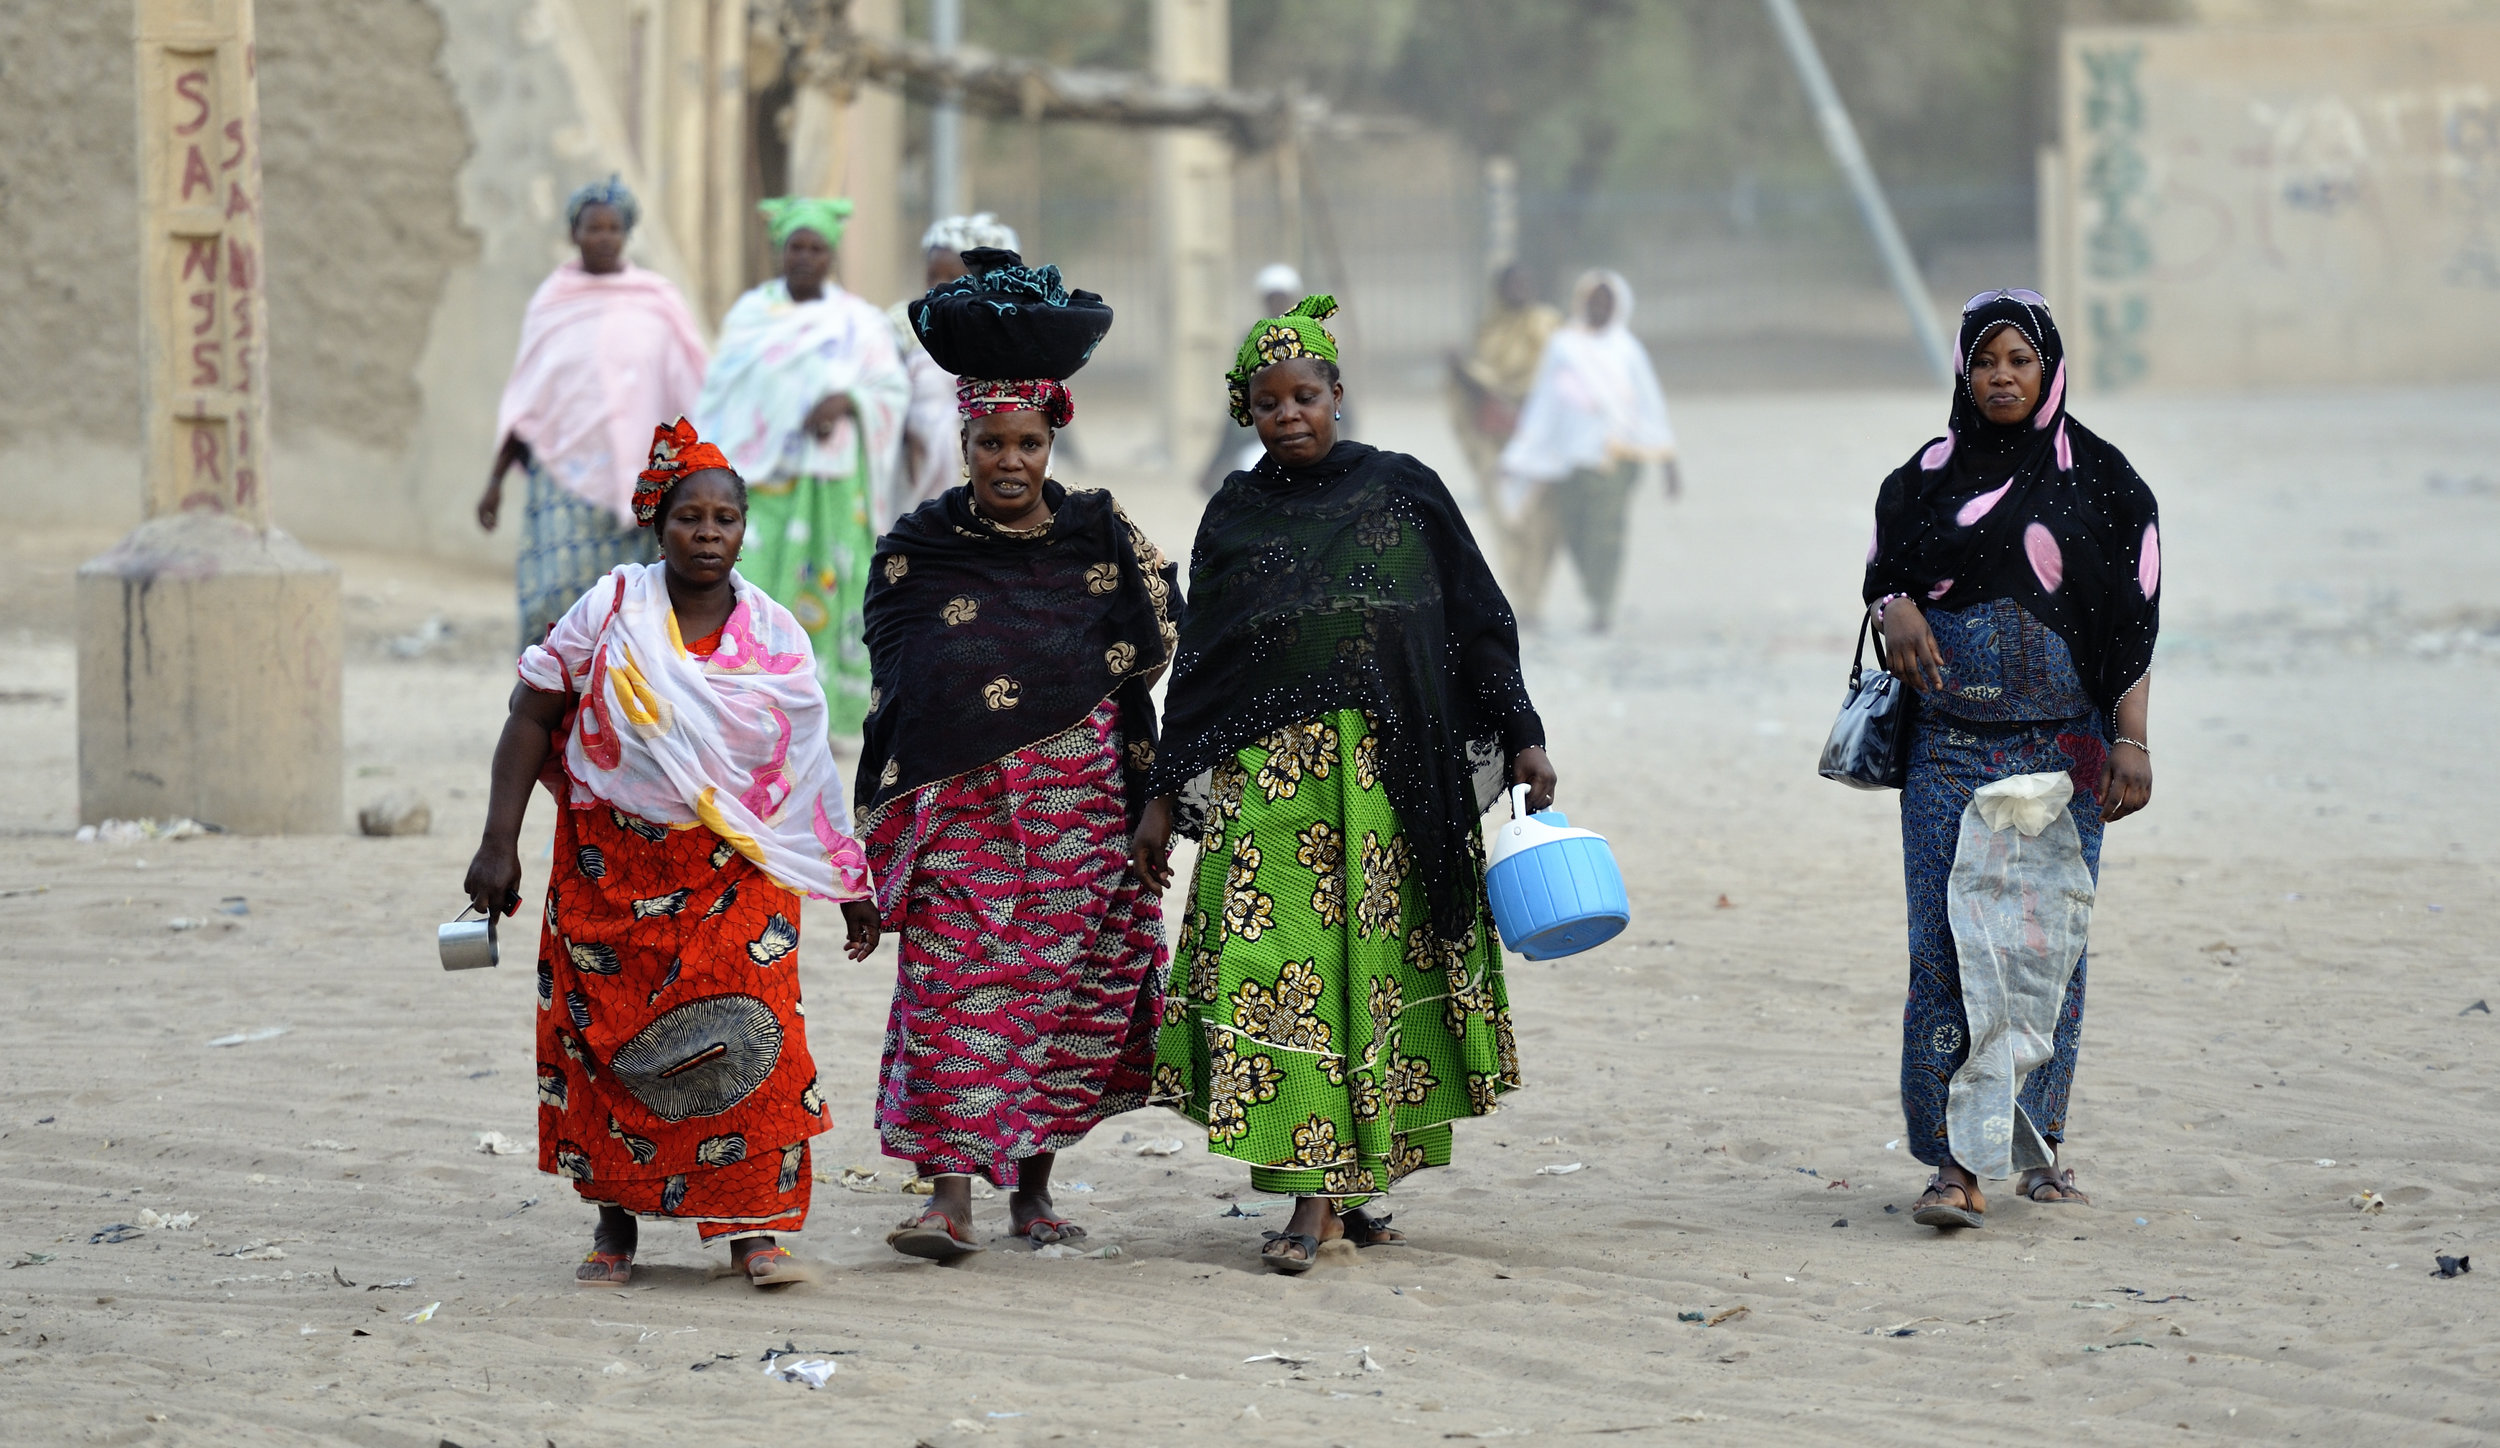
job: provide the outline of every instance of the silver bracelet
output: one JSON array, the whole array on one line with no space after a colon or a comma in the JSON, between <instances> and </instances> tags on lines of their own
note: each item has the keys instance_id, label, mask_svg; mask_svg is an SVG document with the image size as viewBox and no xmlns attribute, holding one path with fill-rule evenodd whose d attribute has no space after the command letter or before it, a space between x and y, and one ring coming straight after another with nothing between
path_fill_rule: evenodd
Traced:
<instances>
[{"instance_id":1,"label":"silver bracelet","mask_svg":"<svg viewBox=\"0 0 2500 1448\"><path fill-rule=\"evenodd\" d=\"M2151 752L2148 743L2121 735L2112 737L2111 744L2127 744L2135 746L2149 757Z\"/></svg>"}]
</instances>

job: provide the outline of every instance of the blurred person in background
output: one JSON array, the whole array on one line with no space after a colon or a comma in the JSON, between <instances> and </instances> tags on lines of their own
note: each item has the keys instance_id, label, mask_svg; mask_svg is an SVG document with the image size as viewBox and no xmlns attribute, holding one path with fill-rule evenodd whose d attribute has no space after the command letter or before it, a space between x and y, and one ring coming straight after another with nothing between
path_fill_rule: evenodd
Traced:
<instances>
[{"instance_id":1,"label":"blurred person in background","mask_svg":"<svg viewBox=\"0 0 2500 1448\"><path fill-rule=\"evenodd\" d=\"M599 1212L591 1250L574 1275L585 1287L630 1284L641 1216L695 1221L704 1242L727 1238L734 1266L758 1287L784 1286L807 1275L775 1235L802 1227L813 1192L809 1142L829 1126L800 996L801 897L839 903L852 960L866 959L879 938L866 858L850 827L806 636L788 612L738 574L747 490L721 454L682 419L657 427L629 503L658 539L658 563L621 565L581 594L542 642L524 650L493 763L487 821L462 889L487 914L517 911L522 875L518 838L534 784L545 784L558 806L537 968L536 1024L540 1170L567 1178Z\"/></svg>"},{"instance_id":2,"label":"blurred person in background","mask_svg":"<svg viewBox=\"0 0 2500 1448\"><path fill-rule=\"evenodd\" d=\"M1495 278L1494 307L1483 317L1468 353L1452 352L1448 358L1450 419L1495 525L1505 574L1516 584L1530 571L1522 530L1506 522L1501 494L1500 453L1514 433L1549 338L1562 323L1562 313L1538 298L1533 274L1523 263L1511 262Z\"/></svg>"},{"instance_id":3,"label":"blurred person in background","mask_svg":"<svg viewBox=\"0 0 2500 1448\"><path fill-rule=\"evenodd\" d=\"M870 669L860 608L879 518L889 516L902 465L902 440L912 387L886 314L833 280L833 261L851 203L844 199L781 197L759 205L782 260L783 274L743 294L723 320L717 353L705 380L695 420L747 481L752 498L743 573L791 611L809 635L830 708L832 737L847 749L869 709Z\"/></svg>"},{"instance_id":4,"label":"blurred person in background","mask_svg":"<svg viewBox=\"0 0 2500 1448\"><path fill-rule=\"evenodd\" d=\"M1569 551L1591 610L1593 630L1603 632L1612 625L1626 547L1630 495L1644 464L1659 462L1670 499L1681 491L1674 439L1658 379L1647 351L1628 328L1634 298L1624 277L1610 270L1591 270L1575 283L1570 320L1549 337L1515 431L1501 453L1505 525L1516 532L1519 564L1511 583L1525 620L1537 621L1557 546Z\"/></svg>"},{"instance_id":5,"label":"blurred person in background","mask_svg":"<svg viewBox=\"0 0 2500 1448\"><path fill-rule=\"evenodd\" d=\"M1411 1172L1451 1162L1455 1120L1488 1114L1522 1079L1487 895L1480 817L1509 783L1526 784L1531 808L1547 808L1557 787L1540 720L1523 684L1513 615L1445 485L1417 460L1339 438L1334 299L1319 295L1251 328L1227 377L1235 419L1255 426L1266 451L1256 467L1232 474L1206 510L1191 554L1189 596L1136 857L1150 887L1168 888L1175 826L1201 845L1169 985L1153 1097L1204 1127L1209 1150L1246 1163L1254 1190L1298 1197L1290 1222L1267 1234L1260 1259L1278 1273L1309 1271L1326 1240L1393 1246L1405 1237L1362 1206Z\"/></svg>"},{"instance_id":6,"label":"blurred person in background","mask_svg":"<svg viewBox=\"0 0 2500 1448\"><path fill-rule=\"evenodd\" d=\"M858 772L865 843L899 948L876 1110L883 1149L934 1182L932 1199L886 1239L903 1254L945 1261L974 1250L972 1178L1006 1189L1013 1234L1037 1248L1086 1235L1055 1208L1050 1189L1055 1156L1109 1117L1145 1105L1155 1053L1165 956L1160 903L1130 859L1157 737L1152 687L1170 662L1180 601L1176 573L1106 491L1067 488L1053 477L1054 441L1075 413L1067 383L1112 322L1099 296L1065 288L1054 267L1026 268L1012 251L974 249L970 275L936 287L911 309L916 329L935 358L960 377L958 448L968 478L882 537L866 608L877 685Z\"/></svg>"},{"instance_id":7,"label":"blurred person in background","mask_svg":"<svg viewBox=\"0 0 2500 1448\"><path fill-rule=\"evenodd\" d=\"M1926 444L1880 485L1862 593L1878 621L1884 665L1918 690L1918 710L1901 806L1910 969L1900 1086L1912 1154L1935 1170L1913 1220L1938 1228L1980 1227L1987 1209L1979 1178L2019 1177L2017 1192L2036 1204L2087 1204L2071 1169L2059 1165L2084 1008L2086 944L2104 828L2150 802L2149 670L2158 631L2161 565L2156 499L2120 451L2067 414L2063 341L2040 294L2017 289L1979 294L1963 308L1960 365L1947 434Z\"/></svg>"},{"instance_id":8,"label":"blurred person in background","mask_svg":"<svg viewBox=\"0 0 2500 1448\"><path fill-rule=\"evenodd\" d=\"M874 520L880 534L924 502L936 497L962 480L956 389L958 379L936 363L922 344L906 311L913 298L904 298L887 310L911 384L911 400L905 422L905 462L889 509ZM990 212L947 217L933 224L923 236L924 290L933 289L966 274L962 253L981 248L1018 251L1017 233Z\"/></svg>"},{"instance_id":9,"label":"blurred person in background","mask_svg":"<svg viewBox=\"0 0 2500 1448\"><path fill-rule=\"evenodd\" d=\"M565 261L537 288L526 310L517 357L501 398L497 428L501 442L475 513L483 530L494 531L502 514L505 475L517 462L528 479L516 573L520 647L534 645L583 591L618 564L656 558L649 531L636 525L630 501L647 430L657 420L691 413L702 385L706 353L695 319L678 289L663 276L625 260L625 246L639 215L635 197L614 175L573 192L565 215L579 257Z\"/></svg>"}]
</instances>

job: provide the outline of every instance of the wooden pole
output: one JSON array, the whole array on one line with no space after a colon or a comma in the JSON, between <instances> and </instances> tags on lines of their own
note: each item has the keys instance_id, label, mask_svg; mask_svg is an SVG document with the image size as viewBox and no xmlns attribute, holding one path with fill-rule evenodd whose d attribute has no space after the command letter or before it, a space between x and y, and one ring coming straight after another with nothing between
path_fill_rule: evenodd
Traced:
<instances>
[{"instance_id":1,"label":"wooden pole","mask_svg":"<svg viewBox=\"0 0 2500 1448\"><path fill-rule=\"evenodd\" d=\"M1194 467L1212 445L1226 418L1222 378L1232 351L1233 148L1224 137L1198 130L1166 129L1153 138L1164 303L1163 429L1166 452L1176 464ZM1229 83L1228 0L1155 0L1155 80L1165 86L1220 90Z\"/></svg>"},{"instance_id":2,"label":"wooden pole","mask_svg":"<svg viewBox=\"0 0 2500 1448\"><path fill-rule=\"evenodd\" d=\"M145 522L113 550L81 567L76 582L81 816L86 819L186 816L242 832L334 832L342 826L338 572L269 525L266 335L253 0L136 0Z\"/></svg>"}]
</instances>

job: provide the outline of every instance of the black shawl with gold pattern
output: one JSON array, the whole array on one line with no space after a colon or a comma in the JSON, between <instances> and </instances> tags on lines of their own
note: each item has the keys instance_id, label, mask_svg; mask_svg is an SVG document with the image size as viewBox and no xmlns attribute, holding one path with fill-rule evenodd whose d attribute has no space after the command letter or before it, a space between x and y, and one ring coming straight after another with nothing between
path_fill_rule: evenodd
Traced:
<instances>
[{"instance_id":1,"label":"black shawl with gold pattern","mask_svg":"<svg viewBox=\"0 0 2500 1448\"><path fill-rule=\"evenodd\" d=\"M866 592L865 627L874 683L854 799L863 827L891 802L1037 744L1085 719L1107 697L1119 705L1127 802L1132 827L1143 807L1158 734L1150 690L1173 654L1180 597L1176 570L1103 490L1069 490L1051 480L1043 485L1052 521L1031 533L1001 529L973 510L969 487L959 485L908 514L878 543Z\"/></svg>"}]
</instances>

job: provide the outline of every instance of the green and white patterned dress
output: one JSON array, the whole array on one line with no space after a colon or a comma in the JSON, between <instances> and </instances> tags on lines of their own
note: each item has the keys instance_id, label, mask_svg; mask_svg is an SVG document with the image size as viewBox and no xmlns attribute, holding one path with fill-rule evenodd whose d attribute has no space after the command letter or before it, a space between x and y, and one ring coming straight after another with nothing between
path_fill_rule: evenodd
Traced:
<instances>
[{"instance_id":1,"label":"green and white patterned dress","mask_svg":"<svg viewBox=\"0 0 2500 1448\"><path fill-rule=\"evenodd\" d=\"M1497 939L1488 913L1457 943L1435 939L1405 833L1375 768L1376 731L1363 711L1347 709L1273 733L1214 770L1211 814L1165 999L1153 1097L1206 1127L1210 1151L1250 1163L1257 1191L1361 1200L1419 1169L1451 1162L1453 1120L1487 1114L1521 1082Z\"/></svg>"}]
</instances>

